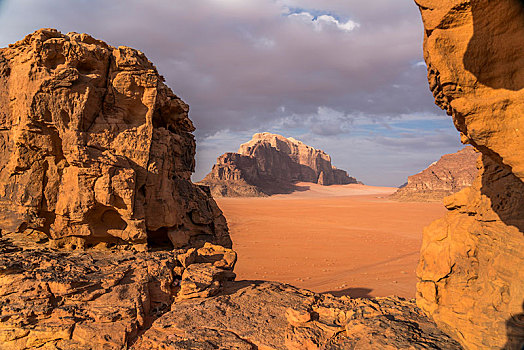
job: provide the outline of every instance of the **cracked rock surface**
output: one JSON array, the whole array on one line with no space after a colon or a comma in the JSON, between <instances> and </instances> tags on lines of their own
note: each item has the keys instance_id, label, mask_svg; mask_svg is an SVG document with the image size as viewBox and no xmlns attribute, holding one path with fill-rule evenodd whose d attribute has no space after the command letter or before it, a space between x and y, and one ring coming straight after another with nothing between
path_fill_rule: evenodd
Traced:
<instances>
[{"instance_id":1,"label":"cracked rock surface","mask_svg":"<svg viewBox=\"0 0 524 350\"><path fill-rule=\"evenodd\" d=\"M210 296L219 292L224 277L233 278L232 268L237 257L232 250L208 244L192 253L195 263L182 266L187 251L161 251L147 252L125 251L104 251L66 252L42 247L39 243L30 243L25 234L5 235L0 241L0 349L33 349L41 347L45 349L124 349L133 343L139 334L149 327L153 321L169 310L175 299L187 299L199 296ZM199 278L198 285L186 278L188 269L192 271L191 275ZM195 261L207 261L202 264Z\"/></svg>"}]
</instances>

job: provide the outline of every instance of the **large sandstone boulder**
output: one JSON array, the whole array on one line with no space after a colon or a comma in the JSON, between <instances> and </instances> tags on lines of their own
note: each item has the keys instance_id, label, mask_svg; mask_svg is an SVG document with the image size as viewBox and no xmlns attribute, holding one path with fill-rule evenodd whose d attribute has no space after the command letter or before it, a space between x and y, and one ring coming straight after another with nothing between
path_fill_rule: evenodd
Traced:
<instances>
[{"instance_id":1,"label":"large sandstone boulder","mask_svg":"<svg viewBox=\"0 0 524 350\"><path fill-rule=\"evenodd\" d=\"M241 145L237 153L227 153L219 157L212 170L200 183L209 186L214 196L263 196L281 193L290 193L296 188L294 182L309 182L323 185L346 184L357 183L356 179L348 176L347 172L332 166L330 156L323 152L305 144L293 138L286 138L280 135L265 132L255 134L250 141Z\"/></svg>"},{"instance_id":2,"label":"large sandstone boulder","mask_svg":"<svg viewBox=\"0 0 524 350\"><path fill-rule=\"evenodd\" d=\"M428 80L437 104L450 114L465 143L469 143L482 153L480 172L472 186L447 199L448 214L425 229L420 263L417 272L419 279L417 301L419 306L434 318L439 326L459 341L468 349L521 349L524 345L523 300L524 296L524 57L522 50L524 35L524 3L517 0L499 0L493 1L417 0L425 27L424 54L428 69Z\"/></svg>"},{"instance_id":3,"label":"large sandstone boulder","mask_svg":"<svg viewBox=\"0 0 524 350\"><path fill-rule=\"evenodd\" d=\"M469 146L455 153L445 155L425 169L419 173L408 177L408 181L406 185L398 189L390 198L403 201L440 201L445 197L455 193L466 187L471 186L478 172L477 165L478 154L473 147Z\"/></svg>"},{"instance_id":4,"label":"large sandstone boulder","mask_svg":"<svg viewBox=\"0 0 524 350\"><path fill-rule=\"evenodd\" d=\"M226 246L231 246L224 217L214 201L204 190L191 183L190 176L194 169L195 142L192 133L194 128L188 116L189 107L168 88L154 66L141 52L128 47L115 48L86 34L70 33L66 35L52 29L42 29L0 51L0 228L3 233L37 230L46 234L55 245L72 248L113 245L132 245L136 248L166 244L170 239L175 248L200 245L207 241Z\"/></svg>"}]
</instances>

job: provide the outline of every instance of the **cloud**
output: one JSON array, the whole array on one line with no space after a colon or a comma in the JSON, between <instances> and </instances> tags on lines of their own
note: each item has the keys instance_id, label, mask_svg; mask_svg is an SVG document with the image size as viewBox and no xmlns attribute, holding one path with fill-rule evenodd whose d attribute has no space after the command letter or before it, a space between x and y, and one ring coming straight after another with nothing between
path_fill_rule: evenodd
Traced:
<instances>
[{"instance_id":1,"label":"cloud","mask_svg":"<svg viewBox=\"0 0 524 350\"><path fill-rule=\"evenodd\" d=\"M360 24L351 20L347 20L346 22L341 22L330 15L324 14L319 16L315 16L308 12L304 11L302 12L290 13L287 18L293 19L297 19L305 23L313 26L316 31L321 31L326 28L333 27L346 32L350 32L360 26Z\"/></svg>"},{"instance_id":2,"label":"cloud","mask_svg":"<svg viewBox=\"0 0 524 350\"><path fill-rule=\"evenodd\" d=\"M310 135L324 138L335 147L344 147L347 143L337 143L336 138L359 137L378 128L394 127L395 117L424 131L429 127L418 121L410 121L402 116L415 115L426 116L441 113L434 105L432 96L427 87L426 70L422 62L422 27L419 12L414 3L403 1L379 0L366 1L356 0L201 0L183 1L161 0L76 0L3 0L0 9L0 48L20 39L40 27L54 27L64 32L86 32L115 46L126 45L140 49L156 65L170 87L191 106L190 115L197 129L197 143L214 142L222 147L215 135L236 135L240 138L253 131L275 130L291 136ZM212 159L219 148L201 146L201 158ZM348 152L341 152L341 160L349 159ZM210 164L199 162L200 166L209 168ZM419 152L414 145L411 153ZM358 128L358 123L370 124ZM453 130L448 119L448 129Z\"/></svg>"},{"instance_id":3,"label":"cloud","mask_svg":"<svg viewBox=\"0 0 524 350\"><path fill-rule=\"evenodd\" d=\"M283 117L277 110L283 106L288 114L315 113L319 106L328 106L349 115L365 114L378 116L435 110L427 87L425 70L412 64L421 60L422 31L418 11L413 3L379 0L367 2L357 1L278 1L268 0L234 1L202 0L184 1L153 0L146 2L136 0L88 1L50 0L7 0L0 16L0 45L4 46L41 27L55 27L62 31L87 32L114 45L127 45L140 49L155 63L173 90L189 103L192 109L191 116L197 127L199 136L209 135L221 130L245 130L264 127ZM300 9L301 16L309 18L309 24L290 19L291 9Z\"/></svg>"}]
</instances>

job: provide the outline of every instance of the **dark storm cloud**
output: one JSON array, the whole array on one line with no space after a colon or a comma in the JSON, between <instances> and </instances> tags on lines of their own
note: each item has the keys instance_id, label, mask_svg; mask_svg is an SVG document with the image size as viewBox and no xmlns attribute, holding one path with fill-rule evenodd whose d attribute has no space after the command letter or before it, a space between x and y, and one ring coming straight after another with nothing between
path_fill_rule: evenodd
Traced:
<instances>
[{"instance_id":1,"label":"dark storm cloud","mask_svg":"<svg viewBox=\"0 0 524 350\"><path fill-rule=\"evenodd\" d=\"M155 63L171 88L191 106L190 115L197 128L197 180L209 171L215 158L226 151L234 151L255 132L271 131L309 141L331 153L336 164L352 170L365 182L377 184L399 184L422 165L447 151L458 148L458 137L447 118L434 131L430 121L425 125L425 117L444 114L435 107L427 85L425 66L421 63L422 27L418 10L412 1L378 0L147 0L0 0L0 46L4 46L41 27L52 27L64 32L86 32L115 46L125 45L140 49ZM418 118L414 128L392 124L392 119L409 122L414 115ZM416 164L402 161L400 157L417 159Z\"/></svg>"},{"instance_id":2,"label":"dark storm cloud","mask_svg":"<svg viewBox=\"0 0 524 350\"><path fill-rule=\"evenodd\" d=\"M157 65L171 87L191 105L193 118L202 136L224 129L241 130L262 126L285 115L312 113L320 106L326 106L349 114L362 113L378 116L430 110L434 108L431 99L421 86L426 85L424 68L412 65L420 58L421 30L416 8L408 1L275 1L265 0L241 1L229 0L161 1L116 0L66 1L12 0L7 2L0 22L1 44L5 45L40 27L56 27L62 31L88 32L115 45L128 45L141 49ZM317 17L309 20L307 14Z\"/></svg>"}]
</instances>

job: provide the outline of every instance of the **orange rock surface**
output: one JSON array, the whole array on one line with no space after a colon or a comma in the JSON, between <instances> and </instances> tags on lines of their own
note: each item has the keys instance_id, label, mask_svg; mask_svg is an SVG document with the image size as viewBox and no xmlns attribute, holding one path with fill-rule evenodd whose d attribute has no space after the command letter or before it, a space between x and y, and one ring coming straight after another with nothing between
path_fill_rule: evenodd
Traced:
<instances>
[{"instance_id":1,"label":"orange rock surface","mask_svg":"<svg viewBox=\"0 0 524 350\"><path fill-rule=\"evenodd\" d=\"M83 350L96 349L123 349L132 344L139 334L150 327L153 321L168 311L175 299L185 300L202 296L211 296L217 294L223 281L234 278L232 270L237 256L229 249L207 243L204 247L187 251L166 251L142 252L117 250L113 251L65 252L43 247L41 243L29 240L25 234L9 234L0 239L0 350L34 349L38 348Z\"/></svg>"},{"instance_id":2,"label":"orange rock surface","mask_svg":"<svg viewBox=\"0 0 524 350\"><path fill-rule=\"evenodd\" d=\"M188 117L189 107L168 88L152 63L139 51L126 47L115 48L86 34L69 33L65 35L51 29L41 29L0 51L0 228L5 232L41 231L51 239L53 244L73 248L114 245L132 245L136 248L161 244L170 240L175 247L191 246L207 241L230 246L226 223L214 201L201 189L191 183L190 176L194 167L195 142L192 133L194 128Z\"/></svg>"},{"instance_id":3,"label":"orange rock surface","mask_svg":"<svg viewBox=\"0 0 524 350\"><path fill-rule=\"evenodd\" d=\"M472 145L481 152L480 171L472 186L446 199L447 215L425 229L420 262L417 273L419 277L417 303L447 332L469 349L520 349L524 344L523 307L524 293L524 171L524 56L521 49L524 36L524 4L519 0L479 1L417 0L425 27L424 54L428 69L428 80L437 104L451 115L463 141Z\"/></svg>"},{"instance_id":4,"label":"orange rock surface","mask_svg":"<svg viewBox=\"0 0 524 350\"><path fill-rule=\"evenodd\" d=\"M393 297L370 299L335 298L329 295L321 295L287 285L275 283L247 281L243 282L225 283L223 293L210 299L187 301L173 305L172 310L154 322L150 329L139 338L132 348L138 350L161 349L183 350L190 349L226 349L303 350L324 349L328 350L353 349L373 350L378 349L428 349L459 350L460 346L444 334L417 309L413 302Z\"/></svg>"}]
</instances>

